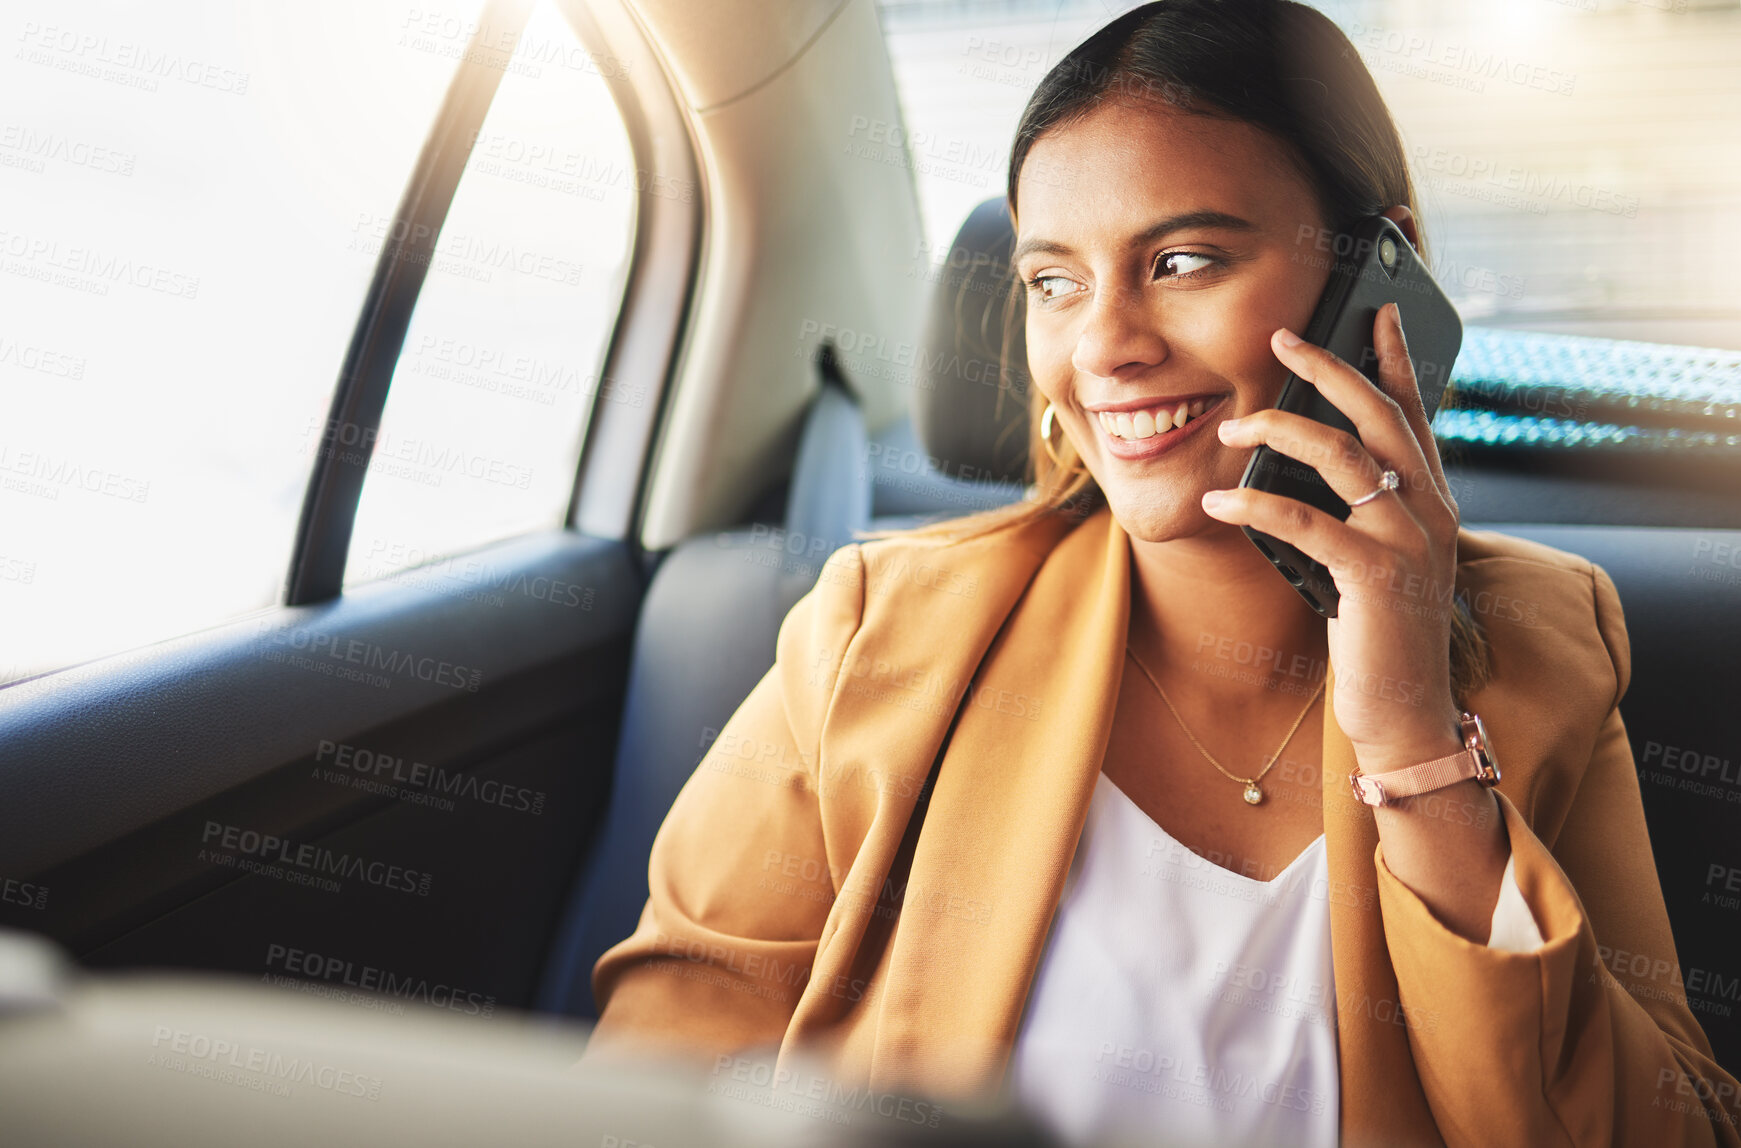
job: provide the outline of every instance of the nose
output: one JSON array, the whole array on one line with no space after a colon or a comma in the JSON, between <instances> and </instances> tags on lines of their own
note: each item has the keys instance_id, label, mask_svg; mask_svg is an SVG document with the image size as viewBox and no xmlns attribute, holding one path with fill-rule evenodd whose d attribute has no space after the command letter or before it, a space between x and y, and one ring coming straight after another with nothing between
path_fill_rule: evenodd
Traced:
<instances>
[{"instance_id":1,"label":"nose","mask_svg":"<svg viewBox=\"0 0 1741 1148\"><path fill-rule=\"evenodd\" d=\"M1102 378L1119 378L1141 373L1164 361L1169 353L1157 319L1140 291L1108 287L1097 291L1078 334L1071 362L1078 372Z\"/></svg>"}]
</instances>

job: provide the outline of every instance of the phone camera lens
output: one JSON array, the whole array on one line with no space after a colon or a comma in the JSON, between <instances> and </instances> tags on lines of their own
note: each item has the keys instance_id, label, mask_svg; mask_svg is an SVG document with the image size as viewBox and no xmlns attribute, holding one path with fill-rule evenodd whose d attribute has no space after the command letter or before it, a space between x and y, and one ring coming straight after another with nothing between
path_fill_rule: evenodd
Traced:
<instances>
[{"instance_id":1,"label":"phone camera lens","mask_svg":"<svg viewBox=\"0 0 1741 1148\"><path fill-rule=\"evenodd\" d=\"M1379 256L1382 264L1387 271L1395 267L1397 259L1397 249L1393 239L1387 236L1381 239L1379 247Z\"/></svg>"}]
</instances>

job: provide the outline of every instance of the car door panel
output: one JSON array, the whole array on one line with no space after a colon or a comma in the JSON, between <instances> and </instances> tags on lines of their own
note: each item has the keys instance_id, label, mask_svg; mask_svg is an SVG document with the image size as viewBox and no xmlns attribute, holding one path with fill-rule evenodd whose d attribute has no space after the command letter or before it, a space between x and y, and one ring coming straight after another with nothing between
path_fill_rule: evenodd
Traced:
<instances>
[{"instance_id":1,"label":"car door panel","mask_svg":"<svg viewBox=\"0 0 1741 1148\"><path fill-rule=\"evenodd\" d=\"M558 903L605 798L641 581L623 546L558 531L517 540L479 555L480 579L412 572L321 606L285 609L0 693L0 751L12 800L0 809L0 873L46 894L0 904L0 923L44 932L95 966L164 965L255 971L264 944L301 940L408 968L434 967L505 1001L526 998Z\"/></svg>"}]
</instances>

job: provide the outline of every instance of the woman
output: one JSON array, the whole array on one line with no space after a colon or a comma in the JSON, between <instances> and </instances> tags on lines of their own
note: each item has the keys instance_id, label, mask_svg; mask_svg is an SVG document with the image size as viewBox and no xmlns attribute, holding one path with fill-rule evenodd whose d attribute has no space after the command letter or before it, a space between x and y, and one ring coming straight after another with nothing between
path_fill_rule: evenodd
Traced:
<instances>
[{"instance_id":1,"label":"woman","mask_svg":"<svg viewBox=\"0 0 1741 1148\"><path fill-rule=\"evenodd\" d=\"M850 1087L959 1097L1003 1087L1071 1140L1132 1135L1172 1143L1736 1144L1736 1080L1717 1066L1683 996L1608 968L1601 955L1623 950L1677 965L1617 703L1628 682L1627 640L1613 583L1587 560L1496 535L1462 533L1391 307L1377 318L1382 387L1298 339L1329 274L1320 239L1382 212L1420 245L1404 151L1375 87L1347 40L1318 12L1284 1L1163 0L1117 18L1058 64L1034 93L1019 127L1007 184L1033 383L1035 485L1028 503L841 549L780 630L777 664L746 699L673 807L651 854L651 896L638 930L598 962L596 1048L665 1045L708 1055L719 1072L778 1046L783 1081L808 1057ZM1311 464L1353 508L1346 522L1236 484L1259 443ZM1341 613L1326 625L1250 545L1241 525L1286 539L1331 568ZM1359 440L1272 409L1288 371L1314 384L1358 426ZM1418 796L1373 805L1354 797L1351 777L1417 781ZM1495 788L1463 741L1479 715L1504 775ZM1467 604L1501 600L1529 608L1472 613ZM1402 772L1442 759L1437 777Z\"/></svg>"}]
</instances>

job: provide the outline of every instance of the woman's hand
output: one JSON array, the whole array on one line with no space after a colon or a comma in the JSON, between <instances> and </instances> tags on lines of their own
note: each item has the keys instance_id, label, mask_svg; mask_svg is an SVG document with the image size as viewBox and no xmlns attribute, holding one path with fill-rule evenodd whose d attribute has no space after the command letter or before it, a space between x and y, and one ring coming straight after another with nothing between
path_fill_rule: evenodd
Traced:
<instances>
[{"instance_id":1,"label":"woman's hand","mask_svg":"<svg viewBox=\"0 0 1741 1148\"><path fill-rule=\"evenodd\" d=\"M1255 447L1262 444L1316 469L1338 496L1351 503L1379 489L1384 471L1395 471L1400 485L1353 509L1345 522L1295 499L1250 489L1211 491L1202 500L1205 511L1219 520L1255 529L1290 543L1328 568L1340 594L1339 615L1327 624L1336 721L1352 742L1363 772L1382 772L1453 753L1461 743L1448 671L1458 518L1422 404L1395 303L1381 309L1374 326L1381 387L1337 357L1282 328L1271 337L1278 359L1344 413L1358 430L1358 437L1293 413L1270 409L1219 424L1220 438L1230 446Z\"/></svg>"}]
</instances>

